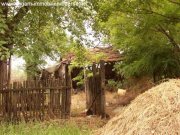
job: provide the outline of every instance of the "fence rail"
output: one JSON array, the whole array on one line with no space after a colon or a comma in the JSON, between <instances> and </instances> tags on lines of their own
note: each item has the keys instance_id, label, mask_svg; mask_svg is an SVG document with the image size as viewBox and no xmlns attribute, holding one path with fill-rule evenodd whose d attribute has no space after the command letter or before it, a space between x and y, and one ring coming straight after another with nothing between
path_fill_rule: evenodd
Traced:
<instances>
[{"instance_id":1,"label":"fence rail","mask_svg":"<svg viewBox=\"0 0 180 135\"><path fill-rule=\"evenodd\" d=\"M55 79L57 80L34 81L36 80L31 81L17 82L12 83L9 87L1 89L0 90L0 115L2 119L0 120L12 121L14 122L23 120L27 122L27 121L32 120L43 120L49 118L68 118L70 114L70 109L71 91L71 87L69 86L68 79Z\"/></svg>"}]
</instances>

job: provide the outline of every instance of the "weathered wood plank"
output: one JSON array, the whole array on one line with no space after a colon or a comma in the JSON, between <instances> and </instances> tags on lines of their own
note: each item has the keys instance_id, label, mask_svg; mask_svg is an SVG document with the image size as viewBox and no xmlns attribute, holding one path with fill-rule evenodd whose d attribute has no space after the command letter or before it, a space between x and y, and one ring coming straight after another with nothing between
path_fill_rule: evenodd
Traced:
<instances>
[{"instance_id":1,"label":"weathered wood plank","mask_svg":"<svg viewBox=\"0 0 180 135\"><path fill-rule=\"evenodd\" d=\"M24 120L26 123L30 120L44 120L46 116L47 115L51 115L48 111L48 110L52 110L53 116L59 117L62 118L68 118L70 114L71 96L70 78L68 72L68 66L64 64L64 69L66 73L64 75L64 79L48 80L41 81L35 80L30 80L22 82L14 82L12 86L5 89L0 89L0 114L2 114L4 118L8 118L11 121L15 121ZM48 102L49 104L49 109L48 106Z\"/></svg>"}]
</instances>

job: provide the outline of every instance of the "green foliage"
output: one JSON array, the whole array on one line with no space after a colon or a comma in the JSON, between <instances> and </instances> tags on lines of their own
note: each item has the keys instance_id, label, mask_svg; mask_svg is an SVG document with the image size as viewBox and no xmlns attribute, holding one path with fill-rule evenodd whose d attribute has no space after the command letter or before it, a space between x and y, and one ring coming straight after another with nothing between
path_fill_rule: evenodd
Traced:
<instances>
[{"instance_id":1,"label":"green foliage","mask_svg":"<svg viewBox=\"0 0 180 135\"><path fill-rule=\"evenodd\" d=\"M67 44L67 38L65 33L61 26L56 23L60 20L54 18L58 17L57 15L57 11L59 15L63 15L63 13L58 10L58 11L54 8L46 7L31 7L30 10L31 12L26 15L21 21L22 22L18 25L18 29L14 31L14 42L16 46L13 50L15 54L23 58L26 62L26 72L30 75L37 74L37 73L44 64L46 64L46 60L45 57L49 56L50 58L54 60L58 60L60 54L64 53L65 50L66 52ZM40 12L45 11L42 13ZM57 56L58 58L54 57Z\"/></svg>"},{"instance_id":2,"label":"green foliage","mask_svg":"<svg viewBox=\"0 0 180 135\"><path fill-rule=\"evenodd\" d=\"M93 77L93 73L90 71L86 71L87 77Z\"/></svg>"},{"instance_id":3,"label":"green foliage","mask_svg":"<svg viewBox=\"0 0 180 135\"><path fill-rule=\"evenodd\" d=\"M104 30L108 35L109 42L115 46L118 49L122 51L124 56L124 61L119 63L115 66L119 73L127 77L148 75L152 76L153 75L161 77L176 77L180 75L180 37L179 39L180 31L179 32L180 24L180 7L178 3L168 0L163 0L160 2L156 0L148 0L144 1L140 0L122 0L124 1L116 0L108 1L110 0L104 0L103 2L99 2L99 10L97 10L97 14L98 20L96 18L96 25L100 28L104 28Z\"/></svg>"},{"instance_id":4,"label":"green foliage","mask_svg":"<svg viewBox=\"0 0 180 135\"><path fill-rule=\"evenodd\" d=\"M59 61L59 59L57 60L57 57L62 56L70 50L71 46L75 40L82 43L82 35L86 33L85 29L84 22L88 18L91 13L89 8L84 8L87 6L84 4L81 5L81 0L75 1L74 0L68 1L63 0L58 2L62 4L63 6L59 6L55 7L46 6L14 7L13 8L9 7L3 7L4 12L0 12L0 17L5 15L7 19L3 20L3 23L0 23L0 32L3 34L2 39L0 39L0 51L4 53L5 52L1 46L7 44L13 46L13 50L7 46L5 47L11 50L13 54L23 57L25 59L27 72L31 72L30 74L39 70L40 66L41 66L47 62L43 59L47 56L51 57L51 59L55 60ZM40 2L57 2L57 1L44 0ZM11 30L8 31L3 30L7 27ZM29 0L25 2L34 2L34 0ZM5 36L6 37L11 40L6 40ZM9 12L5 12L7 8ZM0 56L4 57L4 56L0 53ZM0 22L2 22L2 19L0 19ZM8 24L8 26L4 25L4 24ZM65 1L66 5L63 4ZM79 5L76 3L80 3ZM7 57L4 58L7 59Z\"/></svg>"},{"instance_id":5,"label":"green foliage","mask_svg":"<svg viewBox=\"0 0 180 135\"><path fill-rule=\"evenodd\" d=\"M4 60L8 58L9 58L10 53L9 50L10 49L8 49L3 45L6 44L7 44L7 37L4 37L5 31L9 30L8 29L8 28L5 22L4 16L2 15L2 11L0 8L0 60Z\"/></svg>"},{"instance_id":6,"label":"green foliage","mask_svg":"<svg viewBox=\"0 0 180 135\"><path fill-rule=\"evenodd\" d=\"M85 0L86 5L73 5L72 2L82 3L82 0L75 0L67 1L63 0L59 2L66 2L70 6L50 7L28 7L21 10L22 7L8 8L8 14L4 14L5 12L0 11L0 53L1 59L8 59L10 52L22 57L25 58L27 70L35 73L45 62L44 58L47 56L57 60L55 56L63 56L67 53L73 53L77 56L72 63L72 67L85 67L93 62L97 62L104 57L102 54L94 55L90 55L84 46L84 44L89 45L88 41L83 38L87 34L86 27L92 27L96 31L96 35L101 34L105 35L105 41L112 44L115 47L123 52L125 60L115 66L118 72L127 77L148 75L150 76L154 75L162 77L175 77L180 75L180 59L179 55L180 49L180 37L179 39L180 31L180 9L179 2L168 0L163 0L160 2L156 0ZM13 51L8 45L14 46ZM14 17L20 13L20 16ZM1 10L5 10L4 6ZM3 18L7 16L7 20ZM32 0L27 1L32 3ZM44 0L46 3L48 0Z\"/></svg>"},{"instance_id":7,"label":"green foliage","mask_svg":"<svg viewBox=\"0 0 180 135\"><path fill-rule=\"evenodd\" d=\"M0 60L7 60L10 56L10 50L7 48L3 46L5 44L3 43L7 43L5 41L1 41L0 43L2 43L2 45L1 44L0 47Z\"/></svg>"},{"instance_id":8,"label":"green foliage","mask_svg":"<svg viewBox=\"0 0 180 135\"><path fill-rule=\"evenodd\" d=\"M96 52L96 54L90 51L90 48L85 48L84 45L83 45L77 41L78 42L74 42L71 44L71 48L69 49L69 53L73 54L75 56L72 62L71 63L71 70L74 67L84 67L82 68L89 66L90 64L91 66L93 62L96 62L97 63L102 59L106 57L104 54L105 53L99 53L97 54Z\"/></svg>"},{"instance_id":9,"label":"green foliage","mask_svg":"<svg viewBox=\"0 0 180 135\"><path fill-rule=\"evenodd\" d=\"M90 62L94 62L99 63L100 61L101 60L107 57L107 56L104 55L104 53L100 53L96 54L91 53L87 55L89 55L88 61L89 59Z\"/></svg>"},{"instance_id":10,"label":"green foliage","mask_svg":"<svg viewBox=\"0 0 180 135\"><path fill-rule=\"evenodd\" d=\"M88 53L86 49L83 45L78 42L75 42L72 46L71 51L70 49L70 54L71 52L74 56L75 54L74 60L73 58L72 65L70 66L75 67L84 67L88 65L89 64L91 63L87 60L87 53Z\"/></svg>"},{"instance_id":11,"label":"green foliage","mask_svg":"<svg viewBox=\"0 0 180 135\"><path fill-rule=\"evenodd\" d=\"M59 125L56 123L31 123L29 124L21 123L17 125L5 124L1 124L0 129L0 135L33 135L66 135L79 135L83 134L84 135L88 135L90 134L90 130L83 128L81 129L74 124L71 124Z\"/></svg>"},{"instance_id":12,"label":"green foliage","mask_svg":"<svg viewBox=\"0 0 180 135\"><path fill-rule=\"evenodd\" d=\"M80 86L82 86L84 83L84 79L83 78L84 72L82 70L74 79L73 77L73 81L77 81L77 85Z\"/></svg>"},{"instance_id":13,"label":"green foliage","mask_svg":"<svg viewBox=\"0 0 180 135\"><path fill-rule=\"evenodd\" d=\"M108 87L108 89L118 90L116 89L121 88L122 88L122 83L115 81L111 79L109 80L108 81L108 82L106 86Z\"/></svg>"},{"instance_id":14,"label":"green foliage","mask_svg":"<svg viewBox=\"0 0 180 135\"><path fill-rule=\"evenodd\" d=\"M120 63L117 63L115 67L119 73L120 74L122 74L128 77L135 76L152 75L155 73L158 75L163 75L167 77L172 77L180 75L180 67L179 54L175 54L173 50L173 47L169 46L164 46L163 44L159 44L149 45L147 46L142 44L136 47L135 47L129 51L125 61Z\"/></svg>"}]
</instances>

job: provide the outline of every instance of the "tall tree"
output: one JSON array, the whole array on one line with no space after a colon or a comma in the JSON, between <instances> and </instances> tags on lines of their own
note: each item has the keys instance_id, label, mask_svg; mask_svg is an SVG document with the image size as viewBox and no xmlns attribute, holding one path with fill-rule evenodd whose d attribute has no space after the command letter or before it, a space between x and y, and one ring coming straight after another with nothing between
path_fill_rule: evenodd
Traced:
<instances>
[{"instance_id":1,"label":"tall tree","mask_svg":"<svg viewBox=\"0 0 180 135\"><path fill-rule=\"evenodd\" d=\"M65 30L70 31L72 36L77 40L81 40L81 36L85 31L84 24L84 20L88 17L89 9L83 8L84 5L80 6L76 3L82 0L74 1L69 1L63 0L57 2L61 5L62 2L62 6L46 6L48 7L38 6L35 7L31 6L12 6L14 7L7 6L3 6L2 2L14 2L11 0L1 0L1 4L0 20L2 23L1 30L2 28L0 45L1 44L0 48L1 52L0 69L1 69L0 74L0 84L6 86L8 81L8 61L10 54L16 53L17 54L24 57L24 58L28 64L27 67L35 67L42 62L42 58L45 54L51 56L51 52L64 50L65 46L69 46L69 43L66 44L65 41L67 40ZM45 0L42 2L56 2L58 1L51 1ZM30 0L26 2L39 2L37 1ZM51 28L48 27L51 26Z\"/></svg>"},{"instance_id":2,"label":"tall tree","mask_svg":"<svg viewBox=\"0 0 180 135\"><path fill-rule=\"evenodd\" d=\"M110 0L99 1L95 6L94 2L96 1L91 1L92 5L97 13L95 20L96 29L102 30L106 34L108 35L108 41L123 52L125 56L123 63L119 63L116 67L120 73L128 77L131 76L135 76L148 75L161 78L164 77L175 77L180 75L180 41L179 37L180 33L179 29L180 27L180 4L178 0L163 0L160 2L157 0Z\"/></svg>"},{"instance_id":3,"label":"tall tree","mask_svg":"<svg viewBox=\"0 0 180 135\"><path fill-rule=\"evenodd\" d=\"M0 86L2 87L6 86L9 81L8 75L10 71L8 70L9 68L10 63L8 63L9 55L10 57L10 52L13 46L12 37L13 39L13 34L12 34L17 27L20 22L25 15L28 11L29 10L28 7L21 7L15 15L13 14L9 14L10 10L11 9L7 6L2 6L1 4L1 8L0 15L2 21L2 25L4 29L1 33L1 44L0 49L1 47L0 62L0 70L1 68L0 75ZM8 0L3 0L0 2L8 2Z\"/></svg>"}]
</instances>

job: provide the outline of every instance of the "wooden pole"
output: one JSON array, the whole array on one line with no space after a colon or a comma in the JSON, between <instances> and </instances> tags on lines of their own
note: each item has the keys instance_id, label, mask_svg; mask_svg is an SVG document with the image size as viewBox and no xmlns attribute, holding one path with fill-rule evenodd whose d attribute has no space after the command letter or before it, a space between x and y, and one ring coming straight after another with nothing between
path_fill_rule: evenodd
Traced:
<instances>
[{"instance_id":1,"label":"wooden pole","mask_svg":"<svg viewBox=\"0 0 180 135\"><path fill-rule=\"evenodd\" d=\"M101 85L101 116L104 118L106 114L105 109L105 101L106 103L105 98L105 63L102 59L100 62L100 71Z\"/></svg>"},{"instance_id":2,"label":"wooden pole","mask_svg":"<svg viewBox=\"0 0 180 135\"><path fill-rule=\"evenodd\" d=\"M85 65L83 69L84 71L84 84L85 88L86 100L86 109L88 109L89 101L88 91L87 78L86 69Z\"/></svg>"},{"instance_id":3,"label":"wooden pole","mask_svg":"<svg viewBox=\"0 0 180 135\"><path fill-rule=\"evenodd\" d=\"M67 64L63 64L64 77L63 80L64 78L64 83L65 89L63 89L62 94L62 113L61 118L68 118L70 115L71 99L71 88L68 88L71 86L70 81L70 76L68 68L68 65Z\"/></svg>"},{"instance_id":4,"label":"wooden pole","mask_svg":"<svg viewBox=\"0 0 180 135\"><path fill-rule=\"evenodd\" d=\"M70 85L71 87L71 79L68 65L66 65L66 73L67 79L66 80L67 84L66 82L67 86L66 84L67 89L66 87L67 94L67 98L66 111L66 115L67 113L66 118L68 118L70 117L70 114L71 110L70 112L71 108L71 93L72 93L71 89Z\"/></svg>"}]
</instances>

